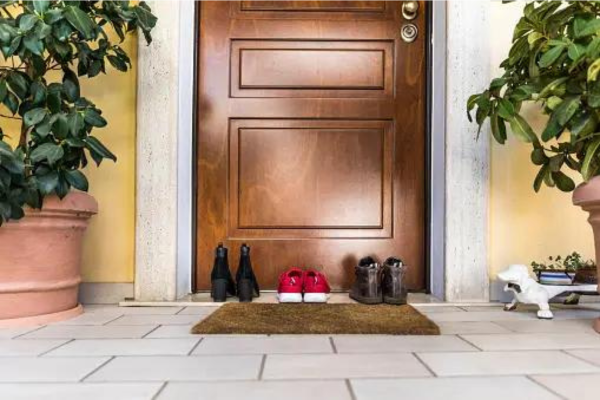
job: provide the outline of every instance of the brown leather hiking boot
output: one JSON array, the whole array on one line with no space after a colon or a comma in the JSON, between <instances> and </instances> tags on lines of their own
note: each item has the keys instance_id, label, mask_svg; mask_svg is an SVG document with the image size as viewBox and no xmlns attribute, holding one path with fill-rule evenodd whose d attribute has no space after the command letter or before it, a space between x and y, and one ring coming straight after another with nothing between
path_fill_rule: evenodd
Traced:
<instances>
[{"instance_id":1,"label":"brown leather hiking boot","mask_svg":"<svg viewBox=\"0 0 600 400\"><path fill-rule=\"evenodd\" d=\"M380 280L380 273L381 269L378 263L371 257L366 257L361 259L359 263L355 268L355 281L350 292L350 297L358 302L366 304L378 304L383 301Z\"/></svg>"},{"instance_id":2,"label":"brown leather hiking boot","mask_svg":"<svg viewBox=\"0 0 600 400\"><path fill-rule=\"evenodd\" d=\"M390 257L385 262L383 266L383 274L381 286L382 286L383 297L383 301L388 304L399 305L403 305L407 303L407 291L403 283L403 278L406 267L400 259L394 257Z\"/></svg>"}]
</instances>

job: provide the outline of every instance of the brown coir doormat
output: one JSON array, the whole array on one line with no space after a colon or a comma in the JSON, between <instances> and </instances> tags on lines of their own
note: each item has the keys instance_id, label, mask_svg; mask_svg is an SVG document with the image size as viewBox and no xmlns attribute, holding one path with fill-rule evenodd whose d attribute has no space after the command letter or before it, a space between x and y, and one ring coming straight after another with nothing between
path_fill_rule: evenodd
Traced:
<instances>
[{"instance_id":1,"label":"brown coir doormat","mask_svg":"<svg viewBox=\"0 0 600 400\"><path fill-rule=\"evenodd\" d=\"M229 303L222 306L210 316L193 327L191 333L200 334L380 334L403 335L440 335L439 327L426 317L410 306L346 304L274 304L252 303Z\"/></svg>"}]
</instances>

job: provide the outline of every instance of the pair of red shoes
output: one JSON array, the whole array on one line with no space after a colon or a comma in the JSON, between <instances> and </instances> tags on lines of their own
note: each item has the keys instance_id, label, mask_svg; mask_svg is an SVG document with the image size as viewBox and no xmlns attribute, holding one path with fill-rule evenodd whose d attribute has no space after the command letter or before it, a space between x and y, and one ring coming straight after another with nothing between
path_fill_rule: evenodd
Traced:
<instances>
[{"instance_id":1,"label":"pair of red shoes","mask_svg":"<svg viewBox=\"0 0 600 400\"><path fill-rule=\"evenodd\" d=\"M326 277L321 273L312 269L304 271L296 267L292 267L280 275L278 289L278 301L281 303L299 303L303 302L312 303L326 303L329 297L330 287Z\"/></svg>"}]
</instances>

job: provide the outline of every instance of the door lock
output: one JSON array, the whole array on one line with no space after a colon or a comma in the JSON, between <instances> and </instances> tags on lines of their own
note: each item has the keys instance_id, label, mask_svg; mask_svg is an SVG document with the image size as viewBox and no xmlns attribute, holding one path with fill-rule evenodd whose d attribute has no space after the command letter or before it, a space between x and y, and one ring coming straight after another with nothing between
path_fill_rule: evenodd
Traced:
<instances>
[{"instance_id":1,"label":"door lock","mask_svg":"<svg viewBox=\"0 0 600 400\"><path fill-rule=\"evenodd\" d=\"M418 34L418 30L417 26L411 23L407 24L402 25L401 30L401 37L404 42L408 43L412 43L416 39Z\"/></svg>"},{"instance_id":2,"label":"door lock","mask_svg":"<svg viewBox=\"0 0 600 400\"><path fill-rule=\"evenodd\" d=\"M412 20L416 18L419 7L419 5L417 1L405 1L402 5L402 15L404 19L408 20Z\"/></svg>"}]
</instances>

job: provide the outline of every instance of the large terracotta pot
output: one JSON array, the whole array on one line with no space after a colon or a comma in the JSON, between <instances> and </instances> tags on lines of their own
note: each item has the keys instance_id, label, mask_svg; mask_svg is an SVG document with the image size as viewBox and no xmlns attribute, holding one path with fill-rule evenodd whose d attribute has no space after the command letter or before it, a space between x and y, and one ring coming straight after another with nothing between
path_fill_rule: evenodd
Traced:
<instances>
[{"instance_id":1,"label":"large terracotta pot","mask_svg":"<svg viewBox=\"0 0 600 400\"><path fill-rule=\"evenodd\" d=\"M5 223L0 229L0 327L41 324L66 319L80 314L82 309L78 302L78 290L81 279L80 269L82 249L82 240L90 218L98 209L97 203L93 197L80 191L72 191L61 201L57 196L50 196L45 199L42 210L27 209L25 217L18 221Z\"/></svg>"},{"instance_id":2,"label":"large terracotta pot","mask_svg":"<svg viewBox=\"0 0 600 400\"><path fill-rule=\"evenodd\" d=\"M573 203L589 213L589 217L588 220L592 227L594 235L596 264L598 269L598 276L600 276L600 175L591 179L589 182L582 184L576 188L573 194ZM595 330L600 333L600 317L595 322Z\"/></svg>"}]
</instances>

